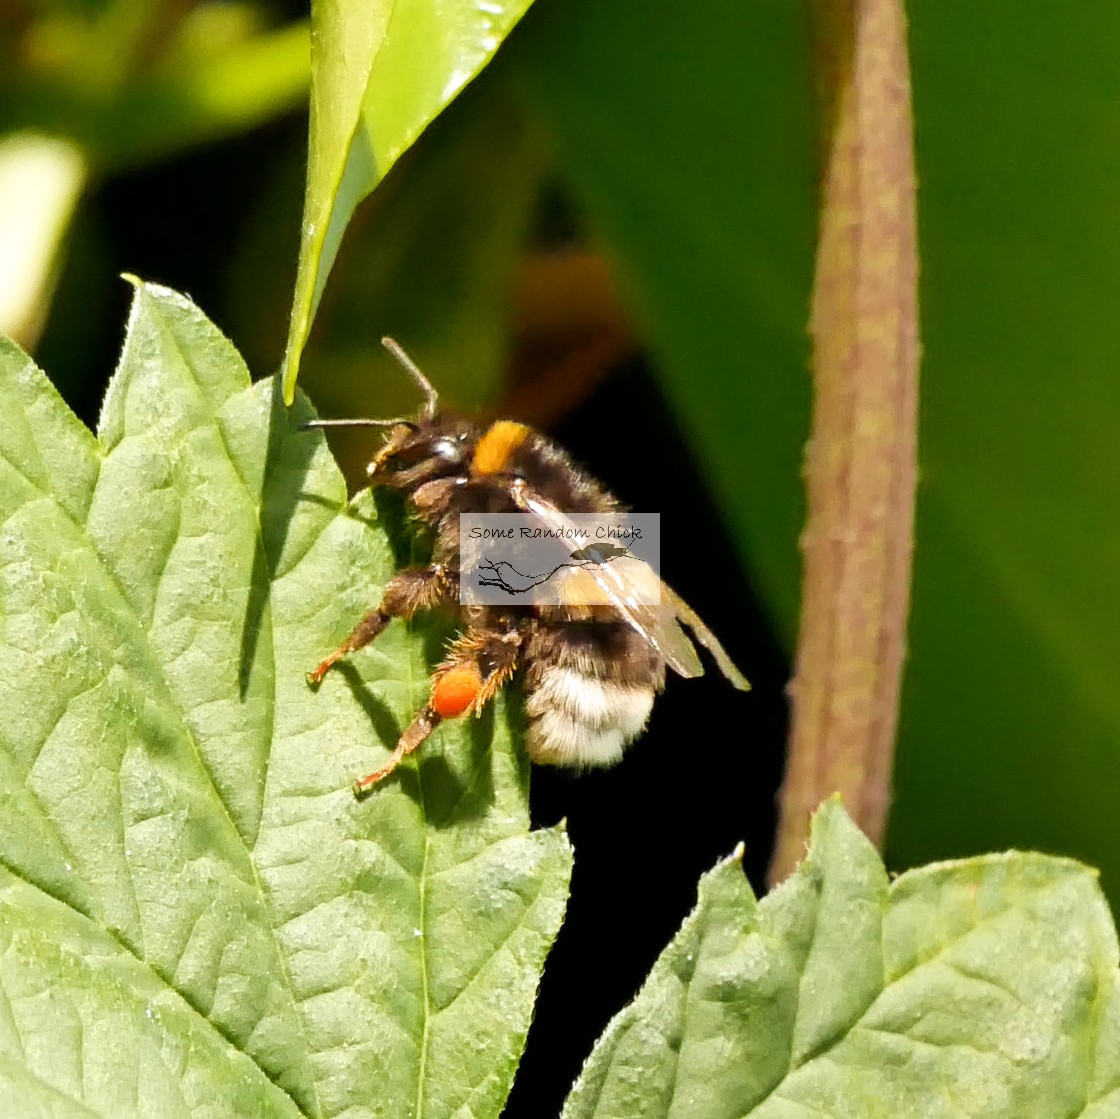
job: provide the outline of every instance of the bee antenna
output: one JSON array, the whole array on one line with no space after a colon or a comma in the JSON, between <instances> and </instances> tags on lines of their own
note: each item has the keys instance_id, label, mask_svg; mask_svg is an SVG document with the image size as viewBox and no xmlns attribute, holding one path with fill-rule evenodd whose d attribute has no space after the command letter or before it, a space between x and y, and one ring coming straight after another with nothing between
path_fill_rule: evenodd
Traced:
<instances>
[{"instance_id":1,"label":"bee antenna","mask_svg":"<svg viewBox=\"0 0 1120 1119\"><path fill-rule=\"evenodd\" d=\"M438 393L424 374L412 359L408 355L396 340L387 336L381 339L382 344L389 353L393 356L424 394L425 403L420 415L425 419L431 419L436 415L438 408Z\"/></svg>"},{"instance_id":2,"label":"bee antenna","mask_svg":"<svg viewBox=\"0 0 1120 1119\"><path fill-rule=\"evenodd\" d=\"M333 427L369 426L373 427L387 427L403 425L417 431L417 424L408 417L384 418L356 418L316 419L300 424L298 430L309 430Z\"/></svg>"}]
</instances>

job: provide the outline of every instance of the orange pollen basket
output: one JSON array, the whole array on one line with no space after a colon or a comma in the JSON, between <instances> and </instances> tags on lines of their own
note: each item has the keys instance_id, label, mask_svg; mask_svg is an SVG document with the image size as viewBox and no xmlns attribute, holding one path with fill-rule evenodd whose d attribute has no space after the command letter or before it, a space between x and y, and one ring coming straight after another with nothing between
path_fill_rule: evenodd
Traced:
<instances>
[{"instance_id":1,"label":"orange pollen basket","mask_svg":"<svg viewBox=\"0 0 1120 1119\"><path fill-rule=\"evenodd\" d=\"M438 678L432 690L431 703L434 710L443 718L453 718L463 713L471 706L481 689L483 681L479 670L474 665L454 668Z\"/></svg>"}]
</instances>

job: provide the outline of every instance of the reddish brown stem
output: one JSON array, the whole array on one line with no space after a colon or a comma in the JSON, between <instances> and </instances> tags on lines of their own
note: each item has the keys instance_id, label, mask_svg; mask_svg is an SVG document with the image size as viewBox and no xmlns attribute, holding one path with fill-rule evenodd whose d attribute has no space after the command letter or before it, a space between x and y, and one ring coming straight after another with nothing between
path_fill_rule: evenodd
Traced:
<instances>
[{"instance_id":1,"label":"reddish brown stem","mask_svg":"<svg viewBox=\"0 0 1120 1119\"><path fill-rule=\"evenodd\" d=\"M809 514L804 537L803 602L794 680L790 686L793 720L771 881L780 881L803 856L810 812L827 796L839 790L850 813L874 842L881 843L887 816L909 597L915 485L918 356L915 194L912 122L904 11L901 0L815 0L814 9L817 71L822 92L824 152L819 242L812 312L814 411L805 467Z\"/></svg>"}]
</instances>

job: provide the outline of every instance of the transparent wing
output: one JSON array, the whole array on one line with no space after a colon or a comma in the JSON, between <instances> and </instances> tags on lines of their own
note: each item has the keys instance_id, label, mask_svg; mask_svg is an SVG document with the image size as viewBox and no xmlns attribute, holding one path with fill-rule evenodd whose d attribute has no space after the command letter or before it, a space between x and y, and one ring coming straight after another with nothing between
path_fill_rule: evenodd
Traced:
<instances>
[{"instance_id":1,"label":"transparent wing","mask_svg":"<svg viewBox=\"0 0 1120 1119\"><path fill-rule=\"evenodd\" d=\"M709 651L724 676L737 688L744 691L750 690L750 684L731 659L716 637L690 606L666 584L662 582L662 599L670 605L676 617L690 628L698 641Z\"/></svg>"},{"instance_id":2,"label":"transparent wing","mask_svg":"<svg viewBox=\"0 0 1120 1119\"><path fill-rule=\"evenodd\" d=\"M699 623L698 638L711 649L706 636L730 664L715 638L675 593L662 583L660 604L648 603L649 582L660 582L646 563L631 558L624 564L620 561L603 564L592 564L580 569L581 573L592 579L606 602L620 614L658 653L669 667L683 677L695 677L703 674L703 667L693 645L676 620L680 605L689 612L681 617L691 626L690 617ZM566 513L522 483L512 486L513 499L522 510L538 518L544 526L554 530L572 531L574 524Z\"/></svg>"}]
</instances>

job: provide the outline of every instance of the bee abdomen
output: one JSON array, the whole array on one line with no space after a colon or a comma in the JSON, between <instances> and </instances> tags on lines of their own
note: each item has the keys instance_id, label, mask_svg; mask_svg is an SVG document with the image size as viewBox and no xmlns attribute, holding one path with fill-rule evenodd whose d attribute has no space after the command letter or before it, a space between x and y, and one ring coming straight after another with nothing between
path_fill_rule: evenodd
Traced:
<instances>
[{"instance_id":1,"label":"bee abdomen","mask_svg":"<svg viewBox=\"0 0 1120 1119\"><path fill-rule=\"evenodd\" d=\"M655 695L654 685L607 680L569 666L551 665L541 674L539 682L528 697L526 707L530 720L528 747L532 761L542 764L582 766L609 766L620 760L625 747L645 729Z\"/></svg>"}]
</instances>

